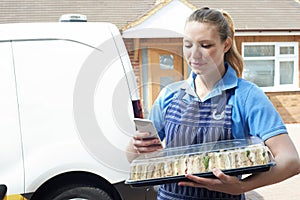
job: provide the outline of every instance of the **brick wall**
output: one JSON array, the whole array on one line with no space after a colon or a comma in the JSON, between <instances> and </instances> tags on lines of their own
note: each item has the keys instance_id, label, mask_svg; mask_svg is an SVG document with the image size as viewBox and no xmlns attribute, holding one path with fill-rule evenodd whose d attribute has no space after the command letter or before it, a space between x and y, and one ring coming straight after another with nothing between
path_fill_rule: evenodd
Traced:
<instances>
[{"instance_id":1,"label":"brick wall","mask_svg":"<svg viewBox=\"0 0 300 200\"><path fill-rule=\"evenodd\" d=\"M136 78L137 84L140 87L142 85L141 74L141 70L139 57L135 58L135 53L134 43L132 39L125 39L124 37L124 42L129 55L130 59L134 72ZM140 90L139 92L141 95L141 88L138 89Z\"/></svg>"}]
</instances>

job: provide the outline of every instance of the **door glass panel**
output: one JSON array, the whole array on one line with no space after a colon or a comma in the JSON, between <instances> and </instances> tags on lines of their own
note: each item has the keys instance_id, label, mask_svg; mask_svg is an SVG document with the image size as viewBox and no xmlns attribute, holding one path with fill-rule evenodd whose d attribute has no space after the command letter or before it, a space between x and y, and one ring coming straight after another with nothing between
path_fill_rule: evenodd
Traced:
<instances>
[{"instance_id":1,"label":"door glass panel","mask_svg":"<svg viewBox=\"0 0 300 200\"><path fill-rule=\"evenodd\" d=\"M142 81L143 81L141 85L142 89L142 97L141 99L143 107L144 116L146 119L149 113L150 102L149 101L149 89L148 72L148 50L147 48L143 48L142 51Z\"/></svg>"},{"instance_id":2,"label":"door glass panel","mask_svg":"<svg viewBox=\"0 0 300 200\"><path fill-rule=\"evenodd\" d=\"M245 46L244 49L244 57L257 57L274 56L275 54L275 45L257 45L253 46Z\"/></svg>"},{"instance_id":3,"label":"door glass panel","mask_svg":"<svg viewBox=\"0 0 300 200\"><path fill-rule=\"evenodd\" d=\"M165 70L173 70L174 68L174 56L172 55L160 55L160 69Z\"/></svg>"},{"instance_id":4,"label":"door glass panel","mask_svg":"<svg viewBox=\"0 0 300 200\"><path fill-rule=\"evenodd\" d=\"M280 84L293 84L294 68L294 62L292 61L281 61L280 64Z\"/></svg>"},{"instance_id":5,"label":"door glass panel","mask_svg":"<svg viewBox=\"0 0 300 200\"><path fill-rule=\"evenodd\" d=\"M274 74L275 64L274 60L261 60L257 61L245 61L245 65L244 74L243 74L245 79L255 83L256 84L260 87L267 87L274 86Z\"/></svg>"}]
</instances>

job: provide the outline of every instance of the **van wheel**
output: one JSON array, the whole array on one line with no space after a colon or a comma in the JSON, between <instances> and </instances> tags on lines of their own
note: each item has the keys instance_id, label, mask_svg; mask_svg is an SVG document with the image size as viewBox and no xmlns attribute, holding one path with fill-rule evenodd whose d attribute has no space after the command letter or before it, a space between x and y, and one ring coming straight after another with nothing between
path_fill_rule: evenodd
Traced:
<instances>
[{"instance_id":1,"label":"van wheel","mask_svg":"<svg viewBox=\"0 0 300 200\"><path fill-rule=\"evenodd\" d=\"M59 194L50 194L51 198L47 197L47 199L56 200L73 200L71 199L78 200L113 200L105 191L99 188L93 187L88 187L80 186L78 187L70 188L66 190L65 190Z\"/></svg>"},{"instance_id":2,"label":"van wheel","mask_svg":"<svg viewBox=\"0 0 300 200\"><path fill-rule=\"evenodd\" d=\"M59 195L58 196L53 198L53 200L65 200L70 199L68 200L74 199L78 199L97 200L113 200L106 192L98 188L92 187L78 187L76 188L70 189L63 192Z\"/></svg>"}]
</instances>

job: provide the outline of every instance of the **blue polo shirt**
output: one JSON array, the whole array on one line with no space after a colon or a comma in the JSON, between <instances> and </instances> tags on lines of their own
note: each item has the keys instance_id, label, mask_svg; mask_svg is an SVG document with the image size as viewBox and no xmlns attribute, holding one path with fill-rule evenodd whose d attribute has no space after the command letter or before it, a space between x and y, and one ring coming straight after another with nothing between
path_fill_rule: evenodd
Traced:
<instances>
[{"instance_id":1,"label":"blue polo shirt","mask_svg":"<svg viewBox=\"0 0 300 200\"><path fill-rule=\"evenodd\" d=\"M228 104L232 105L232 129L233 137L239 139L245 138L249 136L256 136L265 141L269 138L282 133L287 133L287 130L283 122L281 117L271 102L262 90L253 83L237 77L234 69L227 63L225 63L227 70L223 78L218 82L214 88L202 101L204 102L217 95L221 95L223 91L234 88L234 92L228 100ZM184 96L183 100L187 102L194 101L201 101L198 97L195 92L194 80L197 76L192 72L187 80L173 83L163 88L153 105L148 118L153 121L161 139L164 139L165 135L164 128L164 118L166 111L172 100L178 96L180 90L183 89L186 91L187 95Z\"/></svg>"}]
</instances>

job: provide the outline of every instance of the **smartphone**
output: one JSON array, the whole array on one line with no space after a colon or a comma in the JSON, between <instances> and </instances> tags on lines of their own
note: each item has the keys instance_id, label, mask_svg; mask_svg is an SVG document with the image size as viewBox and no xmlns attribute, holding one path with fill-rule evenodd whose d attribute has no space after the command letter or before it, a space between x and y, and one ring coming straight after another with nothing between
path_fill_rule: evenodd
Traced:
<instances>
[{"instance_id":1,"label":"smartphone","mask_svg":"<svg viewBox=\"0 0 300 200\"><path fill-rule=\"evenodd\" d=\"M149 132L150 134L150 136L147 136L146 138L142 138L146 140L149 139L153 139L158 138L160 140L158 133L152 121L148 119L136 118L134 118L134 122L138 131L143 132Z\"/></svg>"}]
</instances>

